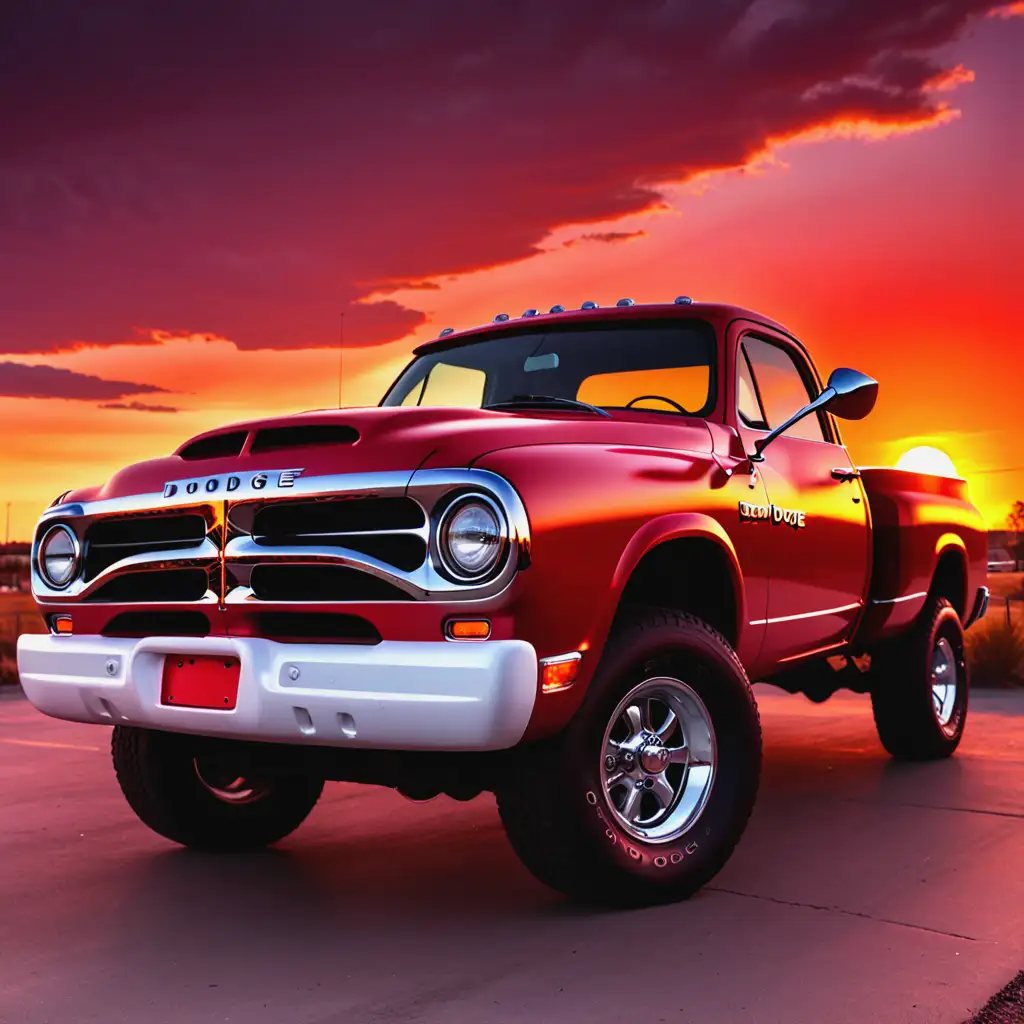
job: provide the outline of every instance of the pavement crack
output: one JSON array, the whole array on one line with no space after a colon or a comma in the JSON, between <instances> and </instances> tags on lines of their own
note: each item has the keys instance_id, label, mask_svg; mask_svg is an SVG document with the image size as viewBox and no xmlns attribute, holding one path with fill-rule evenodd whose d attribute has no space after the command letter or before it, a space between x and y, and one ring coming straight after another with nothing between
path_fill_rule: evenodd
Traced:
<instances>
[{"instance_id":1,"label":"pavement crack","mask_svg":"<svg viewBox=\"0 0 1024 1024\"><path fill-rule=\"evenodd\" d=\"M977 943L982 940L972 936L883 917L878 917L864 912L849 910L833 905L820 905L735 890L713 885L706 885L707 890L764 901L776 904L833 913L860 918L914 930Z\"/></svg>"},{"instance_id":2,"label":"pavement crack","mask_svg":"<svg viewBox=\"0 0 1024 1024\"><path fill-rule=\"evenodd\" d=\"M946 805L905 801L900 800L887 803L883 806L890 807L905 807L917 809L934 810L958 813L964 813L1024 820L1024 811L1008 811L950 805ZM878 804L858 798L841 798L843 802L856 804L864 806L878 806Z\"/></svg>"}]
</instances>

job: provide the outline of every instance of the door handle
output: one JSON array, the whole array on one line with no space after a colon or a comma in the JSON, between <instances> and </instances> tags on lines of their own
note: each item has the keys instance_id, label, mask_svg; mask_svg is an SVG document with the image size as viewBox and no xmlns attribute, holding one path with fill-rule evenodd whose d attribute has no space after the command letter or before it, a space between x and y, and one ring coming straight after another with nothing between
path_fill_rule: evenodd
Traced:
<instances>
[{"instance_id":1,"label":"door handle","mask_svg":"<svg viewBox=\"0 0 1024 1024\"><path fill-rule=\"evenodd\" d=\"M831 475L834 480L847 482L860 478L860 473L858 469L847 467L836 467L831 470Z\"/></svg>"}]
</instances>

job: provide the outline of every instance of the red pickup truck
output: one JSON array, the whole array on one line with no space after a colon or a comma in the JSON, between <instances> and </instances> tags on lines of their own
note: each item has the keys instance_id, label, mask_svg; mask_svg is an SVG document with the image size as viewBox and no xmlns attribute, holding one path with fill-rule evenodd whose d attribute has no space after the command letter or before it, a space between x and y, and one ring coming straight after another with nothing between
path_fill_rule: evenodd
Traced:
<instances>
[{"instance_id":1,"label":"red pickup truck","mask_svg":"<svg viewBox=\"0 0 1024 1024\"><path fill-rule=\"evenodd\" d=\"M424 343L376 408L330 410L233 425L194 437L172 455L125 468L101 486L65 493L44 514L33 541L32 586L50 633L20 637L18 659L23 689L37 708L55 717L112 726L113 765L126 798L143 823L189 847L241 850L278 841L304 821L328 779L385 785L413 799L493 793L513 848L538 879L577 898L632 905L685 898L715 875L740 839L755 800L761 767L761 728L750 681L766 681L820 701L842 686L870 694L881 742L896 757L927 759L951 755L963 734L969 693L962 632L986 611L986 534L962 480L852 465L835 420L865 417L874 404L878 384L855 370L838 369L823 386L803 345L781 325L746 309L679 298L673 303L527 312Z\"/></svg>"}]
</instances>

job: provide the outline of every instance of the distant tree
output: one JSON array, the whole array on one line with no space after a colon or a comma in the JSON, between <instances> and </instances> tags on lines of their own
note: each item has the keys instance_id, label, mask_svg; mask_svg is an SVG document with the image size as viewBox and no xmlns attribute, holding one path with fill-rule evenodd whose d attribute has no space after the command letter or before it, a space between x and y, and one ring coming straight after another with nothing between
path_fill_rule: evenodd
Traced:
<instances>
[{"instance_id":1,"label":"distant tree","mask_svg":"<svg viewBox=\"0 0 1024 1024\"><path fill-rule=\"evenodd\" d=\"M1013 557L1019 560L1024 559L1024 540L1022 536L1024 532L1024 501L1019 500L1014 502L1007 517L1007 522L1014 535L1012 546Z\"/></svg>"}]
</instances>

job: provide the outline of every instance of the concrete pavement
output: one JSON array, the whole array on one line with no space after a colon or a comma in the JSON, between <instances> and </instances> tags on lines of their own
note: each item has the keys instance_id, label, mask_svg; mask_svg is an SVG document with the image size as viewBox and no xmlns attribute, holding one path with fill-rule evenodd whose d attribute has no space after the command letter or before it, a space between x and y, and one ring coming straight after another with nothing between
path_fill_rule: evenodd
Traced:
<instances>
[{"instance_id":1,"label":"concrete pavement","mask_svg":"<svg viewBox=\"0 0 1024 1024\"><path fill-rule=\"evenodd\" d=\"M866 698L843 694L821 706L758 686L766 741L765 775L760 800L742 845L712 886L687 903L644 911L598 912L574 907L530 878L504 839L492 798L413 804L388 791L332 783L308 821L274 851L224 859L180 850L145 830L123 803L107 757L108 729L45 720L21 699L0 704L0 1022L137 1022L351 1024L362 1022L812 1022L959 1022L1024 967L1024 694L975 693L967 734L957 758L935 765L897 765L888 760L876 739Z\"/></svg>"}]
</instances>

